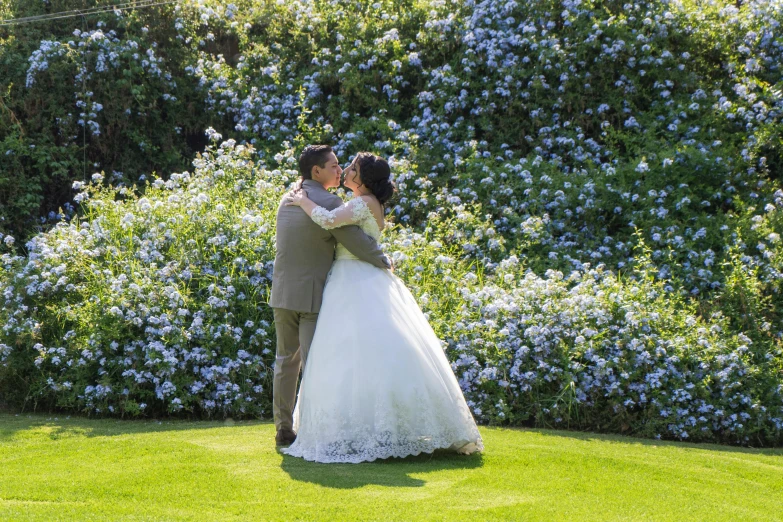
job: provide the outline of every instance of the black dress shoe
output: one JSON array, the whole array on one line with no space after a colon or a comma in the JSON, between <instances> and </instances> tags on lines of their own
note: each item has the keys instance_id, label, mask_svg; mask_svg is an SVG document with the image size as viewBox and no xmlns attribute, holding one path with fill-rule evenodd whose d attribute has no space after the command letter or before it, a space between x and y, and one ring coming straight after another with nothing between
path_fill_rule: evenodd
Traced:
<instances>
[{"instance_id":1,"label":"black dress shoe","mask_svg":"<svg viewBox=\"0 0 783 522\"><path fill-rule=\"evenodd\" d=\"M277 431L275 439L277 445L279 446L292 444L296 438L296 434L293 430L287 429L281 429Z\"/></svg>"}]
</instances>

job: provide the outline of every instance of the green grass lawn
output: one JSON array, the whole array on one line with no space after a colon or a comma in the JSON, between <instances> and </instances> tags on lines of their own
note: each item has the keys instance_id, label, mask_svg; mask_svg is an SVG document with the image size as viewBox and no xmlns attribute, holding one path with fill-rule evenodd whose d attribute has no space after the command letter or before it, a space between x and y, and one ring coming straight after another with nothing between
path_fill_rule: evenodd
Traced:
<instances>
[{"instance_id":1,"label":"green grass lawn","mask_svg":"<svg viewBox=\"0 0 783 522\"><path fill-rule=\"evenodd\" d=\"M35 415L0 414L0 520L497 520L783 520L783 450L751 450L728 447L659 442L621 437L559 431L481 428L486 448L484 455L462 456L443 453L353 465L321 465L282 455L275 450L273 424L261 422L115 421Z\"/></svg>"}]
</instances>

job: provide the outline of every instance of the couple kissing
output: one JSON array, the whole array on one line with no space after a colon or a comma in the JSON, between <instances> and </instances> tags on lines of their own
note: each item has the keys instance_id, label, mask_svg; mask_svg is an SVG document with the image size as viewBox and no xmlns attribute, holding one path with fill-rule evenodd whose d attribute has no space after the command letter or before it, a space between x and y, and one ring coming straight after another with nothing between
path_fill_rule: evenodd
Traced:
<instances>
[{"instance_id":1,"label":"couple kissing","mask_svg":"<svg viewBox=\"0 0 783 522\"><path fill-rule=\"evenodd\" d=\"M333 150L329 145L307 145L299 157L300 185L282 198L277 214L276 251L270 305L274 310L277 343L273 391L273 409L277 443L283 453L322 463L356 463L450 449L465 454L484 450L480 434L440 342L409 290L392 272L392 263L377 244L384 226L384 206L395 193L387 160L361 151L343 171ZM341 176L354 197L347 204L327 190L340 186ZM297 396L296 388L301 368L302 377Z\"/></svg>"}]
</instances>

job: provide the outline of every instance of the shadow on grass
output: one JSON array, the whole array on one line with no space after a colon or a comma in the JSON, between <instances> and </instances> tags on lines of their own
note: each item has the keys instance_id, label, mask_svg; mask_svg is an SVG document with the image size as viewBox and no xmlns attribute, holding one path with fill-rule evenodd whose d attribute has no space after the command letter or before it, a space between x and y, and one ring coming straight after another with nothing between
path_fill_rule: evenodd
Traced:
<instances>
[{"instance_id":1,"label":"shadow on grass","mask_svg":"<svg viewBox=\"0 0 783 522\"><path fill-rule=\"evenodd\" d=\"M84 437L109 437L130 434L220 428L243 427L258 425L272 425L271 421L253 420L233 421L232 419L224 420L146 419L123 420L115 418L94 418L69 414L19 414L0 412L0 443L12 440L18 433L28 431L44 431L51 441L75 436ZM272 429L270 439L273 443L274 434Z\"/></svg>"},{"instance_id":2,"label":"shadow on grass","mask_svg":"<svg viewBox=\"0 0 783 522\"><path fill-rule=\"evenodd\" d=\"M550 437L558 437L579 440L587 442L597 441L609 444L616 444L637 445L653 447L675 447L686 450L712 451L730 453L739 453L753 455L782 456L783 452L783 446L756 448L725 445L715 443L697 442L685 442L644 438L617 434L545 429L541 428L524 428L505 427L493 429L535 433Z\"/></svg>"},{"instance_id":3,"label":"shadow on grass","mask_svg":"<svg viewBox=\"0 0 783 522\"><path fill-rule=\"evenodd\" d=\"M0 411L0 443L10 441L20 432L43 429L52 440L75 436L88 437L109 437L134 433L158 432L268 425L269 439L273 443L274 431L272 422L267 420L236 420L138 419L121 420L114 417L100 418L69 414L45 413L16 414L8 411ZM624 435L534 428L485 427L481 430L516 431L586 441L600 441L606 443L631 444L655 447L676 447L691 450L710 451L775 456L783 456L783 447L761 448L722 445L711 443L694 443L638 438ZM414 456L412 462L419 458L426 460L430 455ZM366 464L348 465L352 469ZM392 459L392 462L408 462L406 460ZM444 458L436 452L434 459ZM313 463L306 463L315 466L325 466ZM454 456L459 459L464 460L464 456ZM447 454L445 461L450 460Z\"/></svg>"},{"instance_id":4,"label":"shadow on grass","mask_svg":"<svg viewBox=\"0 0 783 522\"><path fill-rule=\"evenodd\" d=\"M282 454L281 467L293 480L316 484L329 488L344 489L358 488L369 485L377 485L389 487L421 487L427 484L425 480L409 476L414 474L445 470L473 469L483 466L483 458L481 454L461 455L445 450L438 450L431 454L424 454L403 458L391 458L356 464L324 464L307 461L303 459Z\"/></svg>"},{"instance_id":5,"label":"shadow on grass","mask_svg":"<svg viewBox=\"0 0 783 522\"><path fill-rule=\"evenodd\" d=\"M328 488L349 489L372 485L391 487L422 487L427 481L410 475L450 469L471 469L483 466L482 454L462 455L444 450L439 450L432 454L423 454L402 459L396 458L379 460L370 463L352 464L319 464L282 454L281 468L294 480L317 484ZM166 420L119 420L115 418L94 418L39 414L19 414L0 413L0 444L12 441L17 435L27 431L36 432L35 437L43 436L56 440L72 437L109 437L132 434L218 428L240 428L252 426L262 426L260 436L267 436L269 446L274 446L274 425L269 421L210 421Z\"/></svg>"}]
</instances>

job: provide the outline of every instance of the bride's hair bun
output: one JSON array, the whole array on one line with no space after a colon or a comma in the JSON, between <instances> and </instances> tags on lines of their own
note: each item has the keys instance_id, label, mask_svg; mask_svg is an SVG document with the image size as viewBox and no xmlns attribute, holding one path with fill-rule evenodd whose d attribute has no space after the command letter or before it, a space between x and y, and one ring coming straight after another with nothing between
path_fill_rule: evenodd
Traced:
<instances>
[{"instance_id":1,"label":"bride's hair bun","mask_svg":"<svg viewBox=\"0 0 783 522\"><path fill-rule=\"evenodd\" d=\"M371 153L367 152L360 152L357 156L357 161L359 168L359 176L363 185L367 187L383 206L394 195L396 188L394 184L391 180L391 173L389 164L386 160Z\"/></svg>"}]
</instances>

